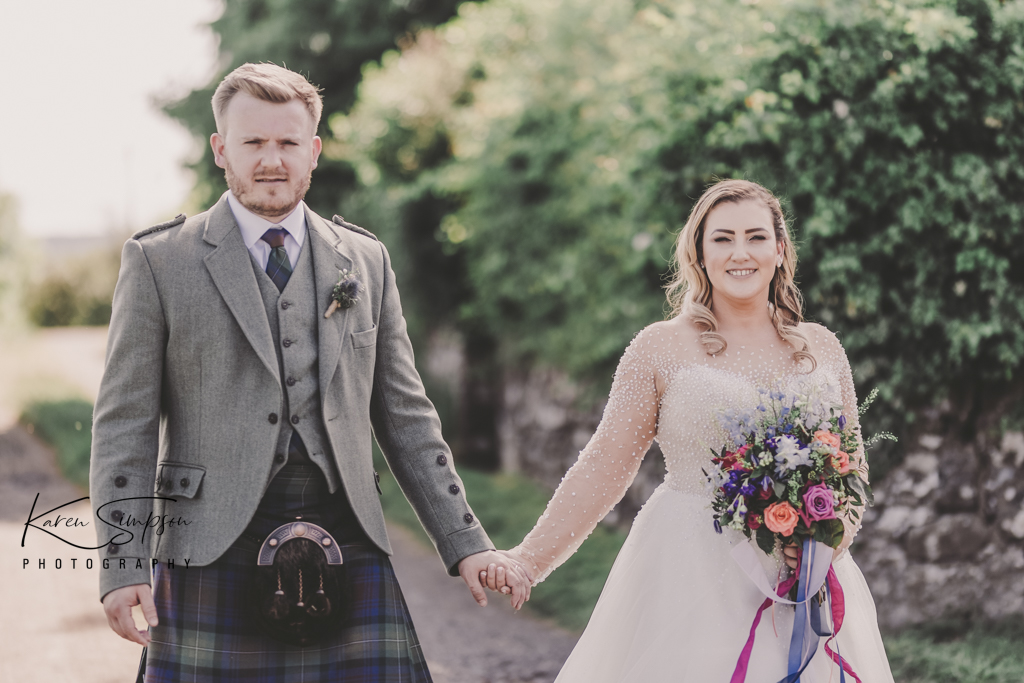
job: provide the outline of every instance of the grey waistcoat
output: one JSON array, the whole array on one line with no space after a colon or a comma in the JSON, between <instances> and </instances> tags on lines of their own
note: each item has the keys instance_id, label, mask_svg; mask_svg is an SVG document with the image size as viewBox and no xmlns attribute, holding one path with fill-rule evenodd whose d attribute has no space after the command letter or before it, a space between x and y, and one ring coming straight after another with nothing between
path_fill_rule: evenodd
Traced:
<instances>
[{"instance_id":1,"label":"grey waistcoat","mask_svg":"<svg viewBox=\"0 0 1024 683\"><path fill-rule=\"evenodd\" d=\"M279 292L276 285L254 259L250 259L256 275L277 353L284 393L284 404L280 413L283 422L275 452L287 459L292 430L298 431L310 458L323 472L331 493L335 493L341 482L332 461L322 415L318 367L318 311L315 290L314 268L308 234L284 291ZM267 485L285 464L275 459Z\"/></svg>"}]
</instances>

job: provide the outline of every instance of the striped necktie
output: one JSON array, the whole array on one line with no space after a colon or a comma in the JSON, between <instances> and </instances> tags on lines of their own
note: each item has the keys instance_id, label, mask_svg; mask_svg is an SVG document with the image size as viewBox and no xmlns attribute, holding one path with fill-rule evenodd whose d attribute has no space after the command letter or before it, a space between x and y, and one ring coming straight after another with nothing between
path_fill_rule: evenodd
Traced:
<instances>
[{"instance_id":1,"label":"striped necktie","mask_svg":"<svg viewBox=\"0 0 1024 683\"><path fill-rule=\"evenodd\" d=\"M262 235L261 239L270 245L272 249L265 271L280 291L284 289L292 272L292 268L284 245L285 241L286 230L279 228L270 228Z\"/></svg>"}]
</instances>

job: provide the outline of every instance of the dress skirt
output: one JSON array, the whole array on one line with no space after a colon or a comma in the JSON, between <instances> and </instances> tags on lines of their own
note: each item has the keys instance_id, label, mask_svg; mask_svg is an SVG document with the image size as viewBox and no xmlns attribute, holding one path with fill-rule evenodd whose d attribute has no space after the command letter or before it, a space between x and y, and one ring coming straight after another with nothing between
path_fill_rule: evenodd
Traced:
<instances>
[{"instance_id":1,"label":"dress skirt","mask_svg":"<svg viewBox=\"0 0 1024 683\"><path fill-rule=\"evenodd\" d=\"M344 681L348 683L429 682L431 678L408 609L388 556L367 542L350 543L351 534L339 533L348 601L345 615L334 635L306 647L288 645L265 634L254 617L246 596L249 581L255 570L259 543L245 534L211 565L196 567L158 565L154 573L154 598L160 625L149 629L151 637L140 667L145 683L301 683ZM274 478L260 509L312 512L313 503L323 504L322 476L315 467L288 465ZM263 536L279 523L295 519L272 520L263 514ZM314 522L314 513L304 517Z\"/></svg>"}]
</instances>

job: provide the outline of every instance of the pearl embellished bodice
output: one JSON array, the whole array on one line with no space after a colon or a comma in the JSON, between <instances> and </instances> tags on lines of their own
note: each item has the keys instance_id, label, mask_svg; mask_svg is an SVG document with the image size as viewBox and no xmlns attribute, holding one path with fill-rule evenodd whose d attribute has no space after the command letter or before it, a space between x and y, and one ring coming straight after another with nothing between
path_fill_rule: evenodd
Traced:
<instances>
[{"instance_id":1,"label":"pearl embellished bodice","mask_svg":"<svg viewBox=\"0 0 1024 683\"><path fill-rule=\"evenodd\" d=\"M843 412L859 431L856 397L849 364L838 338L821 326L806 324L801 326L817 365L810 371L806 362L801 367L792 359L792 348L779 340L757 348L732 343L725 352L712 357L705 352L693 327L679 318L649 326L636 336L621 358L600 426L557 489L539 521L517 550L531 565L534 581L540 581L569 557L626 492L653 440L657 439L665 458L667 471L664 485L684 494L711 499L702 469L710 464L711 449L720 450L728 438L719 418L724 410L751 408L759 403L758 389L773 386L804 392L812 388L825 400L843 406ZM863 477L867 478L862 451L853 454ZM847 546L859 525L847 519ZM711 523L710 509L705 519L693 521Z\"/></svg>"}]
</instances>

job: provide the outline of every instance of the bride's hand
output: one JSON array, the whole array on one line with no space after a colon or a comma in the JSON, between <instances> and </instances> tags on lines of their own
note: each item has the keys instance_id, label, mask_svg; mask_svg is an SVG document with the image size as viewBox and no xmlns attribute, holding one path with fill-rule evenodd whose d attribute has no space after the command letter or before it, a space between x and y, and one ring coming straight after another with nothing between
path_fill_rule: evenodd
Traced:
<instances>
[{"instance_id":1,"label":"bride's hand","mask_svg":"<svg viewBox=\"0 0 1024 683\"><path fill-rule=\"evenodd\" d=\"M790 543L783 546L783 553L785 564L791 569L796 570L798 565L800 550L800 546L793 543Z\"/></svg>"},{"instance_id":2,"label":"bride's hand","mask_svg":"<svg viewBox=\"0 0 1024 683\"><path fill-rule=\"evenodd\" d=\"M794 570L797 568L800 554L800 546L792 542L783 546L783 552L785 563L789 568ZM846 545L841 545L833 550L833 561L846 549Z\"/></svg>"},{"instance_id":3,"label":"bride's hand","mask_svg":"<svg viewBox=\"0 0 1024 683\"><path fill-rule=\"evenodd\" d=\"M513 607L517 610L521 608L523 604L529 600L533 583L533 578L530 572L527 568L528 564L519 552L515 548L510 550L497 550L496 552L507 559L512 571L516 572L523 581L526 587L525 597L517 605L513 597ZM488 568L486 575L482 572L481 577L482 582L493 590L499 582L496 569L492 569L493 565Z\"/></svg>"}]
</instances>

